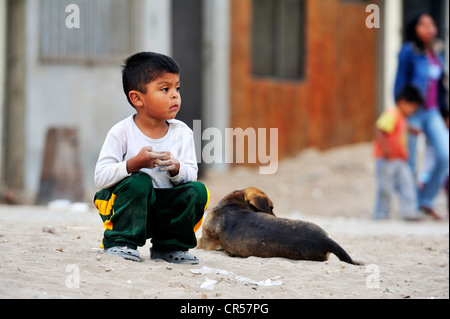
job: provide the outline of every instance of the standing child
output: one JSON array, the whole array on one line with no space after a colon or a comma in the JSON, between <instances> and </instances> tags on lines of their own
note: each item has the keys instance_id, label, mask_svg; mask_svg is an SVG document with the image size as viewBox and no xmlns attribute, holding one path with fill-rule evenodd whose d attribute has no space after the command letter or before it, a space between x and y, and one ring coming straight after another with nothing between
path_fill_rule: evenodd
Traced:
<instances>
[{"instance_id":1,"label":"standing child","mask_svg":"<svg viewBox=\"0 0 450 319\"><path fill-rule=\"evenodd\" d=\"M116 124L108 133L100 154L95 170L95 183L101 190L96 193L94 198L95 204L104 223L104 237L102 243L105 253L120 256L128 260L141 261L137 248L145 245L147 239L152 238L151 259L162 259L172 263L197 264L199 259L187 252L197 244L195 232L199 228L209 200L209 192L203 184L196 181L198 168L192 131L182 122L174 119L180 109L181 104L179 68L174 60L166 56L150 52L142 52L129 57L125 62L122 73L123 87L128 101L137 112Z\"/></svg>"},{"instance_id":2,"label":"standing child","mask_svg":"<svg viewBox=\"0 0 450 319\"><path fill-rule=\"evenodd\" d=\"M420 219L421 215L417 210L417 197L415 181L412 171L408 163L407 135L409 130L408 126L407 117L415 113L423 103L423 99L419 91L415 87L407 86L400 93L396 102L396 107L386 110L381 116L376 123L375 151L376 163L376 172L378 183L376 205L374 217L378 219L388 218L390 211L391 197L395 190L399 193L401 215L406 220L413 220Z\"/></svg>"}]
</instances>

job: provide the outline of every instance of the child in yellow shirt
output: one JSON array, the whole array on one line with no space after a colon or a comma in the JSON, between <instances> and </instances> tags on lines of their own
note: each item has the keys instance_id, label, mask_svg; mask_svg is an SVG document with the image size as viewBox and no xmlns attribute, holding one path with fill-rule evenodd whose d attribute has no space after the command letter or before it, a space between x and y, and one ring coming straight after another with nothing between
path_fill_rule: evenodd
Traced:
<instances>
[{"instance_id":1,"label":"child in yellow shirt","mask_svg":"<svg viewBox=\"0 0 450 319\"><path fill-rule=\"evenodd\" d=\"M417 196L414 175L408 163L408 152L407 141L408 131L413 130L408 127L407 117L413 114L420 108L423 103L423 99L419 91L414 87L410 86L406 86L399 95L396 103L396 107L386 110L376 122L376 133L374 147L374 153L376 160L377 191L376 206L374 216L375 219L383 219L388 217L390 212L391 197L395 190L398 192L400 200L400 208L403 219L408 220L414 220L419 219L423 216L417 211Z\"/></svg>"}]
</instances>

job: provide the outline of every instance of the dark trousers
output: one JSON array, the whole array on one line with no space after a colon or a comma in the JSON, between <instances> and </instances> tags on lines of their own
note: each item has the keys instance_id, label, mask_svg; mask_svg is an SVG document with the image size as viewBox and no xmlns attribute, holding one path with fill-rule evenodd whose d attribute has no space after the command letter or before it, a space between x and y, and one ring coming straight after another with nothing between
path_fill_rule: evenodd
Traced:
<instances>
[{"instance_id":1,"label":"dark trousers","mask_svg":"<svg viewBox=\"0 0 450 319\"><path fill-rule=\"evenodd\" d=\"M153 187L151 176L141 172L133 174L110 188L98 191L94 198L95 204L104 223L104 229L103 248L107 249L116 246L127 246L134 249L145 244L147 239L152 239L153 248L161 252L178 251L186 251L197 246L197 240L195 234L202 224L203 216L209 201L209 192L205 185L199 182L193 182L166 189L157 189Z\"/></svg>"}]
</instances>

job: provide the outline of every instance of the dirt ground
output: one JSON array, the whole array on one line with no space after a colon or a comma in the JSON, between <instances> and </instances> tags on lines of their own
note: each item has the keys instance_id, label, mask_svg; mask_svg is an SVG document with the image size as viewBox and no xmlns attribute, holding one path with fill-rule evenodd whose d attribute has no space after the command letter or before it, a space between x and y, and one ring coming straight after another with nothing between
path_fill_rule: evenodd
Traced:
<instances>
[{"instance_id":1,"label":"dirt ground","mask_svg":"<svg viewBox=\"0 0 450 319\"><path fill-rule=\"evenodd\" d=\"M207 174L202 180L208 185L212 195L210 205L211 209L224 195L235 189L256 186L265 191L274 203L274 211L278 216L312 221L322 227L356 260L364 262L365 266L353 266L341 262L332 254L327 262L295 261L279 258L232 258L221 252L208 252L196 249L190 251L199 257L200 265L177 265L149 260L149 244L139 249L143 262L135 263L103 254L99 246L102 235L102 222L91 205L88 210L74 204L63 207L0 205L0 298L62 299L83 298L149 298L153 299L180 298L186 299L217 298L247 299L330 298L368 298L395 299L408 298L449 299L449 226L447 216L447 200L443 192L439 195L436 206L439 213L446 218L442 223L426 219L420 222L404 222L400 218L395 204L390 220L376 221L371 220L375 196L374 164L369 143L322 152L309 150L282 162L276 175L259 175L257 169L235 168L228 171Z\"/></svg>"}]
</instances>

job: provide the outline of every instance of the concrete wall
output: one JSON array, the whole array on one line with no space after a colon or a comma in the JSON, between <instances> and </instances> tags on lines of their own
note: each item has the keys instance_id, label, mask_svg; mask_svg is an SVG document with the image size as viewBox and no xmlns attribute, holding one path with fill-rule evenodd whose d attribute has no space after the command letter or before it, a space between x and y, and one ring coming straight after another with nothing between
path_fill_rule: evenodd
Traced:
<instances>
[{"instance_id":1,"label":"concrete wall","mask_svg":"<svg viewBox=\"0 0 450 319\"><path fill-rule=\"evenodd\" d=\"M202 112L204 120L202 124L202 129L213 127L218 129L223 133L226 127L230 127L230 23L230 16L231 4L229 0L205 0L204 5L204 52L203 83L203 97L204 103ZM226 163L212 164L209 169L216 169L220 170L228 168Z\"/></svg>"},{"instance_id":2,"label":"concrete wall","mask_svg":"<svg viewBox=\"0 0 450 319\"><path fill-rule=\"evenodd\" d=\"M383 85L384 83L383 92L384 96L383 103L384 108L392 107L395 103L394 96L394 89L396 73L398 65L398 54L401 48L402 42L402 36L403 20L402 15L403 5L402 0L386 0L384 3L383 19L385 23L382 30L384 39L383 48L384 46L383 55L384 64L383 67Z\"/></svg>"},{"instance_id":3,"label":"concrete wall","mask_svg":"<svg viewBox=\"0 0 450 319\"><path fill-rule=\"evenodd\" d=\"M25 187L28 192L35 193L39 189L39 185L46 132L50 126L65 126L78 128L85 188L88 198L92 196L91 192L95 191L93 180L94 167L101 147L107 132L115 123L135 112L128 103L122 89L120 64L114 65L98 65L88 66L77 64L70 65L64 64L42 64L39 60L39 14L38 1L28 0L26 8L26 102L25 135L26 139L25 152ZM170 53L170 0L143 0L142 6L143 36L141 50L152 50L168 54Z\"/></svg>"}]
</instances>

